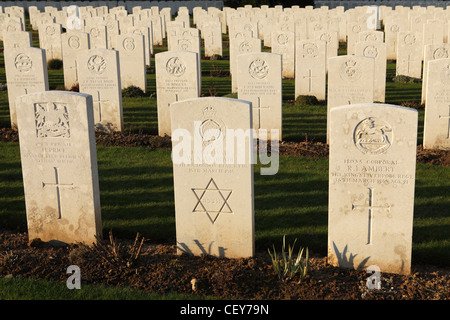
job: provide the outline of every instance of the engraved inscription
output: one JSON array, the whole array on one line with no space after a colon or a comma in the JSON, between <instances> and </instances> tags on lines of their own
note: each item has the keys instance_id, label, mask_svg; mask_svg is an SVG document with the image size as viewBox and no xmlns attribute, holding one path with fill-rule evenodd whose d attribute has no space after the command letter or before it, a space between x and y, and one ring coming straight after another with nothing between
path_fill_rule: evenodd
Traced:
<instances>
[{"instance_id":1,"label":"engraved inscription","mask_svg":"<svg viewBox=\"0 0 450 320\"><path fill-rule=\"evenodd\" d=\"M34 105L35 115L36 137L49 138L57 137L64 138L70 138L70 131L69 116L66 104L60 103L37 103Z\"/></svg>"},{"instance_id":2,"label":"engraved inscription","mask_svg":"<svg viewBox=\"0 0 450 320\"><path fill-rule=\"evenodd\" d=\"M355 146L364 154L380 154L386 151L390 147L393 140L393 135L392 128L389 124L382 120L373 117L369 117L361 121L355 128L353 137Z\"/></svg>"}]
</instances>

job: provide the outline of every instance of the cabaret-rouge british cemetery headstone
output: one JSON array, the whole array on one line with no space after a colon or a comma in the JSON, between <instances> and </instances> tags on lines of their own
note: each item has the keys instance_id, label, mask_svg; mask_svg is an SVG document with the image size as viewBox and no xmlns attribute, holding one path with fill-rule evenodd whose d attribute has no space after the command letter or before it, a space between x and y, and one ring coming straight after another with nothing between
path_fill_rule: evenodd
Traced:
<instances>
[{"instance_id":1,"label":"cabaret-rouge british cemetery headstone","mask_svg":"<svg viewBox=\"0 0 450 320\"><path fill-rule=\"evenodd\" d=\"M100 130L106 132L119 131L123 131L123 117L122 98L119 57L118 51L107 49L92 49L83 51L78 54L79 92L92 95L93 99L94 119L95 126Z\"/></svg>"},{"instance_id":2,"label":"cabaret-rouge british cemetery headstone","mask_svg":"<svg viewBox=\"0 0 450 320\"><path fill-rule=\"evenodd\" d=\"M24 95L17 98L17 114L21 160L28 228L29 241L39 238L43 241L57 241L67 243L81 242L89 245L96 241L96 237L101 235L102 230L100 201L92 97L86 94L61 91L48 91Z\"/></svg>"},{"instance_id":3,"label":"cabaret-rouge british cemetery headstone","mask_svg":"<svg viewBox=\"0 0 450 320\"><path fill-rule=\"evenodd\" d=\"M253 127L255 130L255 136L264 140L272 140L277 139L282 140L282 56L279 54L264 52L257 52L238 55L237 60L238 99L244 100L252 102L252 109Z\"/></svg>"},{"instance_id":4,"label":"cabaret-rouge british cemetery headstone","mask_svg":"<svg viewBox=\"0 0 450 320\"><path fill-rule=\"evenodd\" d=\"M5 67L10 114L11 126L13 128L17 128L16 106L16 98L22 95L37 92L45 91L49 89L47 68L46 61L46 54L44 49L29 47L21 47L19 48L11 48L4 51Z\"/></svg>"},{"instance_id":5,"label":"cabaret-rouge british cemetery headstone","mask_svg":"<svg viewBox=\"0 0 450 320\"><path fill-rule=\"evenodd\" d=\"M406 274L410 272L411 261L416 159L418 112L413 109L391 105L369 103L337 107L330 110L329 196L328 245L328 261L333 265L345 268L364 269L372 265L377 266L382 272Z\"/></svg>"},{"instance_id":6,"label":"cabaret-rouge british cemetery headstone","mask_svg":"<svg viewBox=\"0 0 450 320\"><path fill-rule=\"evenodd\" d=\"M207 254L221 257L234 258L254 256L254 234L253 171L252 152L253 138L250 102L236 99L220 98L197 98L173 103L170 108L172 123L172 150L175 204L176 235L178 253L187 253L197 255Z\"/></svg>"},{"instance_id":7,"label":"cabaret-rouge british cemetery headstone","mask_svg":"<svg viewBox=\"0 0 450 320\"><path fill-rule=\"evenodd\" d=\"M158 133L160 136L171 135L171 128L170 107L171 103L183 100L195 98L199 97L199 73L197 53L189 51L169 51L159 53L155 55L155 67L156 79L157 101L158 125Z\"/></svg>"},{"instance_id":8,"label":"cabaret-rouge british cemetery headstone","mask_svg":"<svg viewBox=\"0 0 450 320\"><path fill-rule=\"evenodd\" d=\"M424 128L423 145L424 149L435 149L450 150L450 63L450 58L429 61L427 71L426 101L425 105Z\"/></svg>"}]
</instances>

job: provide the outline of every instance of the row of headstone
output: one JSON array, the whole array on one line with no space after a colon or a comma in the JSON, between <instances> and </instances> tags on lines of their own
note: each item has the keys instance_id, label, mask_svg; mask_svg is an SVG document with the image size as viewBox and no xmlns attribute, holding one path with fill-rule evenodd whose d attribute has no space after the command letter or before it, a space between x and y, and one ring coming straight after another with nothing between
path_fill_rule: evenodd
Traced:
<instances>
[{"instance_id":1,"label":"row of headstone","mask_svg":"<svg viewBox=\"0 0 450 320\"><path fill-rule=\"evenodd\" d=\"M377 265L383 272L409 274L411 265L412 225L413 219L418 111L412 109L389 105L368 103L336 107L330 111L330 143L328 259L331 264L346 268L365 269L371 265ZM206 254L230 258L249 257L255 255L254 236L255 231L252 151L253 139L252 103L246 100L222 98L194 98L173 103L170 109L173 137L173 162L177 252L198 255ZM36 238L47 241L94 243L102 233L102 224L95 141L93 97L88 94L51 91L23 95L17 98L17 114L29 236L30 241ZM237 132L246 132L245 139L236 144L228 145L231 140L224 137ZM202 161L206 150L216 150L213 162ZM244 152L244 161L237 162L238 154ZM181 148L183 153L181 162L176 154Z\"/></svg>"}]
</instances>

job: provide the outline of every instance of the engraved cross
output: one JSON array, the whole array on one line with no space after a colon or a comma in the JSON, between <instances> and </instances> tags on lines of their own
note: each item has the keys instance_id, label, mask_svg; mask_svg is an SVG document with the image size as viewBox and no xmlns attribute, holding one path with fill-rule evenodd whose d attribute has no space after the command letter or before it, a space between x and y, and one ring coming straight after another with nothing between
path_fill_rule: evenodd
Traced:
<instances>
[{"instance_id":1,"label":"engraved cross","mask_svg":"<svg viewBox=\"0 0 450 320\"><path fill-rule=\"evenodd\" d=\"M367 244L372 244L372 234L374 214L374 210L377 209L385 209L389 211L390 211L390 205L378 206L373 205L374 199L373 200L374 196L373 197L374 192L374 188L368 188L369 190L369 194L368 205L364 204L365 205L358 205L352 204L352 210L357 209L368 209L368 229Z\"/></svg>"},{"instance_id":2,"label":"engraved cross","mask_svg":"<svg viewBox=\"0 0 450 320\"><path fill-rule=\"evenodd\" d=\"M56 189L57 194L58 214L58 219L62 219L61 210L61 203L60 188L67 188L72 189L74 188L73 183L67 184L63 184L59 182L58 168L54 167L55 178L55 182L54 183L42 182L42 184L43 188L50 187L55 187Z\"/></svg>"},{"instance_id":3,"label":"engraved cross","mask_svg":"<svg viewBox=\"0 0 450 320\"><path fill-rule=\"evenodd\" d=\"M260 129L261 127L261 109L267 109L270 107L265 107L261 106L261 104L260 97L256 98L258 99L257 106L254 107L254 109L257 109L258 113L258 118L257 120L258 128L254 128L256 129Z\"/></svg>"},{"instance_id":4,"label":"engraved cross","mask_svg":"<svg viewBox=\"0 0 450 320\"><path fill-rule=\"evenodd\" d=\"M101 92L97 91L97 96L95 101L93 102L98 104L98 122L101 122L102 120L102 104L110 101L108 100L102 100L101 97L100 93Z\"/></svg>"},{"instance_id":5,"label":"engraved cross","mask_svg":"<svg viewBox=\"0 0 450 320\"><path fill-rule=\"evenodd\" d=\"M307 91L311 92L312 88L312 78L313 78L317 77L312 75L312 70L310 69L308 70L308 74L307 76L303 76L303 80L304 79L308 78L309 84L309 90Z\"/></svg>"}]
</instances>

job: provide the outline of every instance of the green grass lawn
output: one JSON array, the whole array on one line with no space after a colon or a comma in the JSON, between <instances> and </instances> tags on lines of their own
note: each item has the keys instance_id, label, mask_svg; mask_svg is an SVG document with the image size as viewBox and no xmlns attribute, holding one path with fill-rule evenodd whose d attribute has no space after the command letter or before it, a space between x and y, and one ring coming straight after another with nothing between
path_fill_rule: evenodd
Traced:
<instances>
[{"instance_id":1,"label":"green grass lawn","mask_svg":"<svg viewBox=\"0 0 450 320\"><path fill-rule=\"evenodd\" d=\"M111 229L116 237L134 238L137 232L154 242L175 242L175 223L172 166L170 150L153 150L137 147L111 147L97 146L103 228L106 235ZM259 175L259 165L255 166L254 192L255 196L255 237L257 250L265 251L274 244L280 246L283 234L318 254L327 255L328 185L328 159L314 159L290 156L281 156L279 173L272 176ZM419 164L417 168L413 236L413 263L421 263L450 266L450 168ZM18 143L0 143L0 226L8 229L26 231L26 219L19 149ZM326 105L298 107L294 105L294 81L286 78L283 82L283 139L287 141L326 141ZM117 293L111 293L103 288L91 289L86 293L74 296L58 284L36 281L25 281L2 279L0 285L6 290L0 290L0 299L40 298L47 297L74 299L80 298L95 299L117 297ZM156 90L154 70L152 66L147 75L149 97L123 99L125 130L157 134ZM224 96L230 94L231 83L228 60L202 60L202 96ZM397 104L408 102L420 103L421 83L407 84L395 83L390 80L395 73L395 64L389 63L387 72L386 103ZM7 92L0 92L0 127L9 127L9 116ZM54 89L63 84L63 70L49 70L50 89ZM162 297L145 295L126 289L119 296L124 299L157 299ZM419 110L419 122L418 143L422 143L424 110ZM0 83L5 81L3 54L0 54ZM166 47L156 47L155 52L165 51Z\"/></svg>"}]
</instances>

